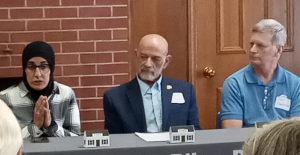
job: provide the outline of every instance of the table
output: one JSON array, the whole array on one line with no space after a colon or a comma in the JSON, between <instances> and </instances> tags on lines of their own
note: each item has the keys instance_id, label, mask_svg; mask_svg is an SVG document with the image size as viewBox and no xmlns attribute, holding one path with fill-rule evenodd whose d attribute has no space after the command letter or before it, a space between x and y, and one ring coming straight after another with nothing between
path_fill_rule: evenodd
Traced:
<instances>
[{"instance_id":1,"label":"table","mask_svg":"<svg viewBox=\"0 0 300 155\"><path fill-rule=\"evenodd\" d=\"M200 130L195 132L196 139L195 143L188 143L172 144L168 142L147 142L141 139L134 134L110 134L110 145L112 145L108 147L86 148L82 147L83 145L83 136L75 137L67 137L61 138L53 137L49 138L50 143L31 143L29 139L24 139L24 144L22 148L23 155L93 155L155 155L223 155L243 155L232 150L240 150L244 142L255 130L255 128L241 128L237 129L226 129L204 130Z\"/></svg>"}]
</instances>

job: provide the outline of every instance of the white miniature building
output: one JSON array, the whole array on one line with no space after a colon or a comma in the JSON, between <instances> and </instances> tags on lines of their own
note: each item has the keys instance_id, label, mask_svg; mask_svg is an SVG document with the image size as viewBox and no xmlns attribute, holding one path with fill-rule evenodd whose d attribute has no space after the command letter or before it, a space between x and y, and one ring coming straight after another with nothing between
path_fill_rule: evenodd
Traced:
<instances>
[{"instance_id":1,"label":"white miniature building","mask_svg":"<svg viewBox=\"0 0 300 155\"><path fill-rule=\"evenodd\" d=\"M266 125L270 123L271 122L255 122L255 128L257 129L262 128Z\"/></svg>"},{"instance_id":2,"label":"white miniature building","mask_svg":"<svg viewBox=\"0 0 300 155\"><path fill-rule=\"evenodd\" d=\"M106 146L110 146L110 140L108 130L93 130L89 131L84 131L84 137L83 142L84 140L84 144L83 146L88 148L93 147L101 146L99 147Z\"/></svg>"},{"instance_id":3,"label":"white miniature building","mask_svg":"<svg viewBox=\"0 0 300 155\"><path fill-rule=\"evenodd\" d=\"M169 130L170 139L170 143L174 143L189 142L195 142L195 130L193 125L188 125L190 126L171 126Z\"/></svg>"}]
</instances>

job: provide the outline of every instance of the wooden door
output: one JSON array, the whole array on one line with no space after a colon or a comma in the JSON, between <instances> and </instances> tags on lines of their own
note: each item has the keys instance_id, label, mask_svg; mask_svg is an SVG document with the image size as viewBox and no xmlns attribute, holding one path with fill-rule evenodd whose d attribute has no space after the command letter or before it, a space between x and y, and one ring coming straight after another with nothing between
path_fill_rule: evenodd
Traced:
<instances>
[{"instance_id":1,"label":"wooden door","mask_svg":"<svg viewBox=\"0 0 300 155\"><path fill-rule=\"evenodd\" d=\"M136 77L136 67L135 56L134 51L137 47L141 38L145 35L153 33L159 34L166 38L169 44L169 54L172 55L172 59L169 65L163 72L164 75L170 77L175 78L181 80L188 81L188 75L189 71L188 62L188 2L185 0L129 0L130 10L129 14L130 22L130 47L129 54L130 58L131 78Z\"/></svg>"},{"instance_id":2,"label":"wooden door","mask_svg":"<svg viewBox=\"0 0 300 155\"><path fill-rule=\"evenodd\" d=\"M192 29L194 36L189 37L195 42L195 44L191 43L195 55L191 65L194 69L191 80L195 84L199 113L200 124L203 129L211 129L216 127L216 115L219 110L220 112L220 100L223 82L228 76L242 68L249 63L248 54L249 48L250 50L249 40L251 36L251 27L263 18L273 18L277 20L287 27L288 33L288 41L286 49L287 54L282 54L282 66L290 70L294 70L293 64L296 62L292 60L294 48L293 43L293 0L196 0L191 2L191 11L189 11L195 15L191 16ZM215 72L215 76L211 77L206 77L202 74L205 67L212 67ZM295 3L299 6L299 2Z\"/></svg>"}]
</instances>

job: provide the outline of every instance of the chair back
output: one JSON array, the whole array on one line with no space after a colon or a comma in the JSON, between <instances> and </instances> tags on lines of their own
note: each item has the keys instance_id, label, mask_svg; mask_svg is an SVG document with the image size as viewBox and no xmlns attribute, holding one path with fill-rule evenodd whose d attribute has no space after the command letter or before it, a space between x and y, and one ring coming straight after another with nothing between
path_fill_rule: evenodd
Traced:
<instances>
[{"instance_id":1,"label":"chair back","mask_svg":"<svg viewBox=\"0 0 300 155\"><path fill-rule=\"evenodd\" d=\"M221 125L221 116L220 112L217 113L216 124L216 129L221 129L222 128Z\"/></svg>"}]
</instances>

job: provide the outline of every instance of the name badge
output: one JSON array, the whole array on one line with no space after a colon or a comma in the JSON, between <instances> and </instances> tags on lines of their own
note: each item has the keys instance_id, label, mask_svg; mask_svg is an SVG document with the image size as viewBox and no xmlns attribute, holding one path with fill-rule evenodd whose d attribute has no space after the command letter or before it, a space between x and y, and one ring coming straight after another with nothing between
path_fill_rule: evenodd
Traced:
<instances>
[{"instance_id":1,"label":"name badge","mask_svg":"<svg viewBox=\"0 0 300 155\"><path fill-rule=\"evenodd\" d=\"M290 110L290 106L291 102L290 99L288 99L286 95L281 95L277 97L276 96L275 107L276 108L282 109L288 111Z\"/></svg>"},{"instance_id":2,"label":"name badge","mask_svg":"<svg viewBox=\"0 0 300 155\"><path fill-rule=\"evenodd\" d=\"M172 103L182 103L180 104L185 103L185 100L182 93L176 92L174 92L172 96L171 104Z\"/></svg>"}]
</instances>

